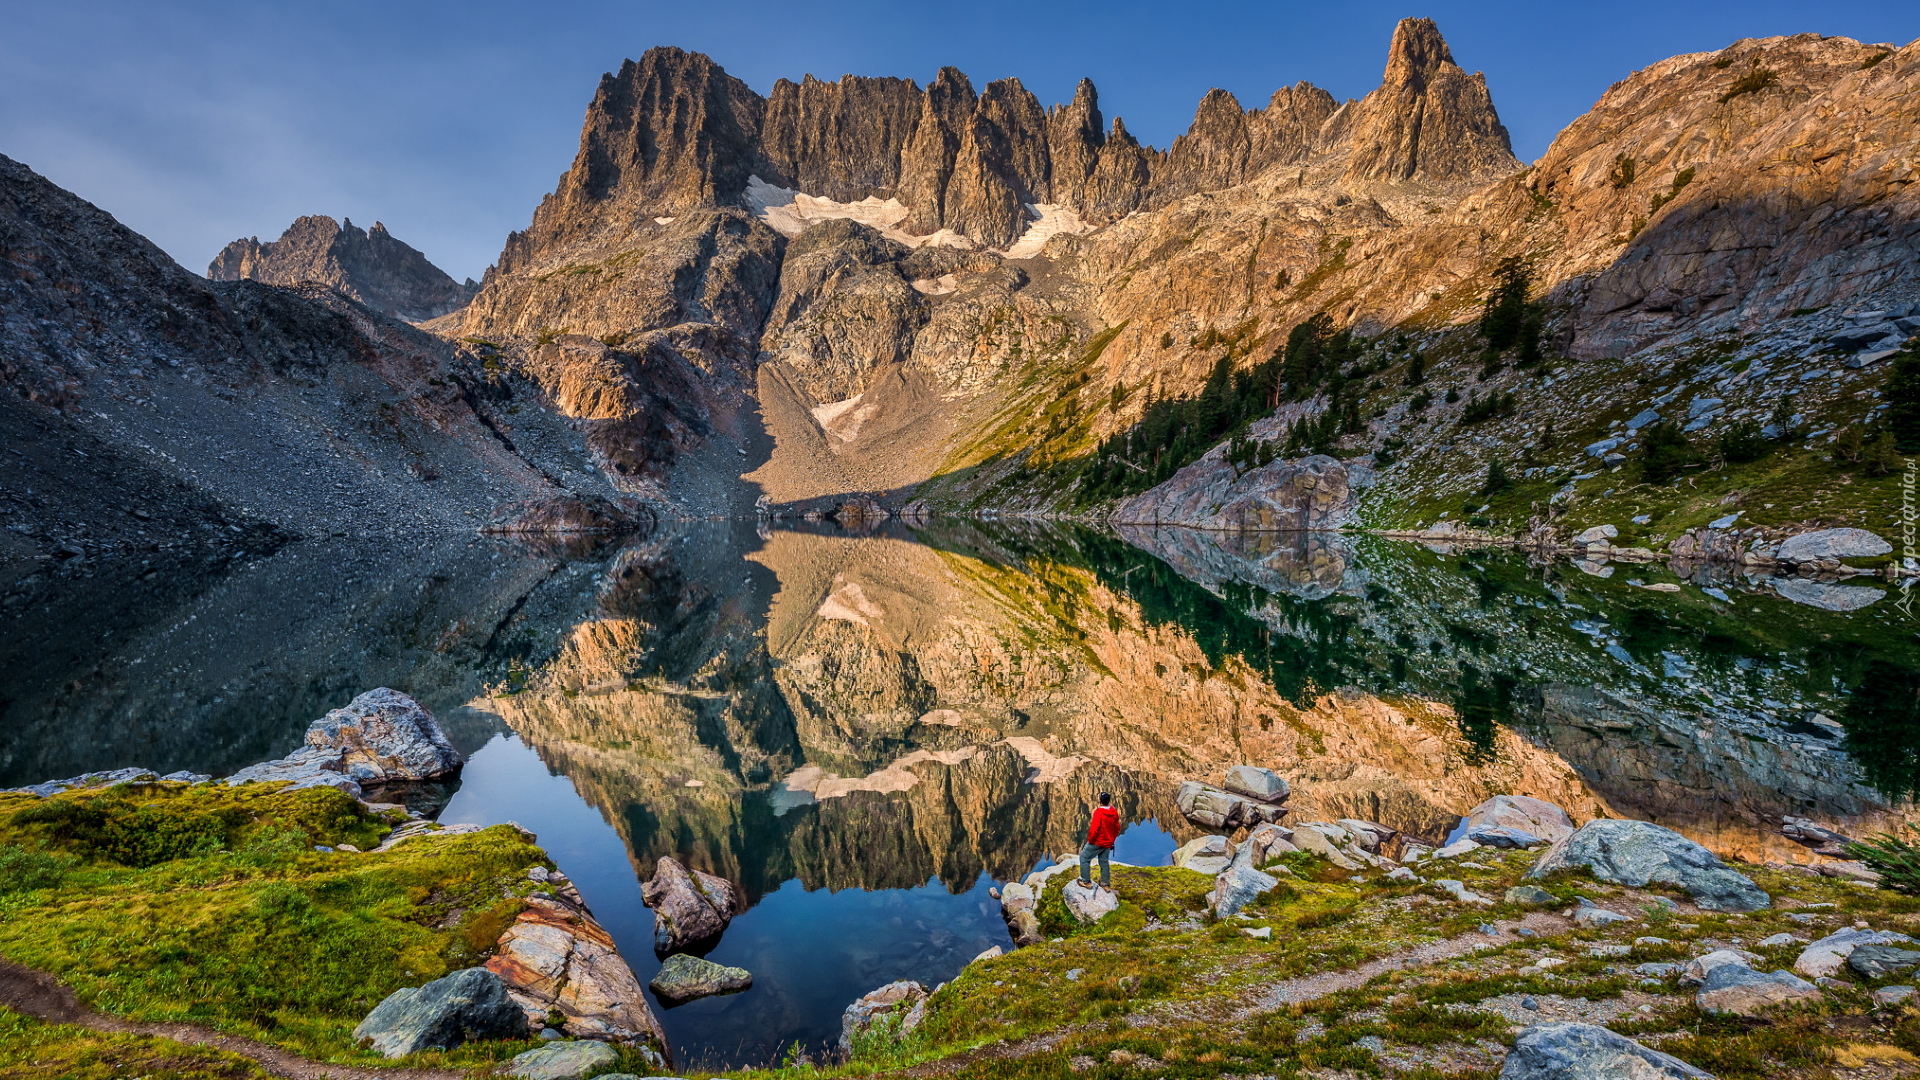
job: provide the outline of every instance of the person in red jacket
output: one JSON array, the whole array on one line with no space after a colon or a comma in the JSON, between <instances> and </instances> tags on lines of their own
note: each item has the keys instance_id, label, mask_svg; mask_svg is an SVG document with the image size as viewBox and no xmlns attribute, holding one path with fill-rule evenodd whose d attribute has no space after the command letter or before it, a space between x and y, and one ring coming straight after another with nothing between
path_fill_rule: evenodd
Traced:
<instances>
[{"instance_id":1,"label":"person in red jacket","mask_svg":"<svg viewBox=\"0 0 1920 1080\"><path fill-rule=\"evenodd\" d=\"M1112 806L1110 793L1102 792L1099 796L1099 805L1093 812L1085 843L1080 853L1079 866L1079 883L1090 888L1093 884L1090 879L1092 863L1097 857L1100 865L1100 887L1110 890L1110 856L1121 830L1121 822L1117 810Z\"/></svg>"}]
</instances>

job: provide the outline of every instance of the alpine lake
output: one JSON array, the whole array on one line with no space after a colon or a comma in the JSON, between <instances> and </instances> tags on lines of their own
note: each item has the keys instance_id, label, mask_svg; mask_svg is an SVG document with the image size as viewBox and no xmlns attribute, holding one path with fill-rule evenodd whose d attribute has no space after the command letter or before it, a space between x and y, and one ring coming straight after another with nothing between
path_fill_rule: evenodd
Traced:
<instances>
[{"instance_id":1,"label":"alpine lake","mask_svg":"<svg viewBox=\"0 0 1920 1080\"><path fill-rule=\"evenodd\" d=\"M1787 815L1867 836L1915 819L1909 796L1920 781L1920 628L1892 586L1864 577L1809 593L1710 569L1681 582L1665 565L1582 567L1507 552L1319 534L1217 534L996 522L847 530L721 522L678 525L642 538L544 546L469 538L397 548L340 541L294 543L263 557L114 581L109 574L78 583L54 607L9 613L0 644L0 787L128 766L221 774L291 751L312 719L379 685L412 694L439 717L469 761L438 813L443 823L522 824L575 882L644 984L660 966L640 886L663 856L733 880L748 902L708 957L753 972L752 989L660 1011L683 1066L763 1065L834 1044L842 1010L859 995L898 978L936 985L1009 936L988 890L1076 849L1097 793L1111 791L1127 825L1116 860L1158 866L1198 831L1173 808L1174 789L1242 762L1272 767L1294 785L1289 821L1363 818L1442 842L1464 810L1497 793L1537 795L1576 815L1650 819L1743 860L1811 860L1779 827Z\"/></svg>"}]
</instances>

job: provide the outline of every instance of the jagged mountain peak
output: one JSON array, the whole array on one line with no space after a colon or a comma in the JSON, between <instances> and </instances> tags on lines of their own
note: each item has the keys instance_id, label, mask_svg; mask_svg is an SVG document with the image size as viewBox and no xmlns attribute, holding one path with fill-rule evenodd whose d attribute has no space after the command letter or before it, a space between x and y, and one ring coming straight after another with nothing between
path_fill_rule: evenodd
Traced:
<instances>
[{"instance_id":1,"label":"jagged mountain peak","mask_svg":"<svg viewBox=\"0 0 1920 1080\"><path fill-rule=\"evenodd\" d=\"M284 287L318 283L386 314L418 323L458 309L471 299L477 287L460 284L431 263L423 253L394 237L380 221L363 231L346 218L337 221L325 215L308 215L297 218L278 240L262 244L256 236L236 240L226 246L210 263L206 277L216 281L251 280Z\"/></svg>"},{"instance_id":2,"label":"jagged mountain peak","mask_svg":"<svg viewBox=\"0 0 1920 1080\"><path fill-rule=\"evenodd\" d=\"M1456 64L1449 47L1434 21L1427 18L1404 18L1397 24L1389 45L1388 58L1382 81L1383 85L1422 85L1445 66Z\"/></svg>"}]
</instances>

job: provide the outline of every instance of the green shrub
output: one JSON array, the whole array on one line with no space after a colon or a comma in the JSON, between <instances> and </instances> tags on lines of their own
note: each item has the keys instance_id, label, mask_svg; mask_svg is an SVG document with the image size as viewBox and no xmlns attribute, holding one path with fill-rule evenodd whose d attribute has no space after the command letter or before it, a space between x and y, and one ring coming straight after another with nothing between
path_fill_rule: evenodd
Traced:
<instances>
[{"instance_id":1,"label":"green shrub","mask_svg":"<svg viewBox=\"0 0 1920 1080\"><path fill-rule=\"evenodd\" d=\"M1873 870L1882 876L1882 886L1908 895L1920 895L1920 846L1890 834L1883 833L1869 840L1849 844L1843 849L1850 857L1864 862Z\"/></svg>"},{"instance_id":2,"label":"green shrub","mask_svg":"<svg viewBox=\"0 0 1920 1080\"><path fill-rule=\"evenodd\" d=\"M1734 423L1719 436L1717 443L1719 453L1728 463L1749 463L1765 457L1773 448L1772 443L1762 435L1760 425L1752 420Z\"/></svg>"},{"instance_id":3,"label":"green shrub","mask_svg":"<svg viewBox=\"0 0 1920 1080\"><path fill-rule=\"evenodd\" d=\"M1758 92L1777 85L1778 81L1776 73L1770 69L1757 66L1742 76L1719 98L1719 102L1724 104L1740 96Z\"/></svg>"},{"instance_id":4,"label":"green shrub","mask_svg":"<svg viewBox=\"0 0 1920 1080\"><path fill-rule=\"evenodd\" d=\"M1640 467L1642 479L1649 484L1664 484L1678 475L1688 466L1697 463L1698 455L1678 425L1670 421L1659 421L1643 429L1640 435L1643 451Z\"/></svg>"},{"instance_id":5,"label":"green shrub","mask_svg":"<svg viewBox=\"0 0 1920 1080\"><path fill-rule=\"evenodd\" d=\"M63 882L76 861L70 856L0 843L0 895L57 887Z\"/></svg>"}]
</instances>

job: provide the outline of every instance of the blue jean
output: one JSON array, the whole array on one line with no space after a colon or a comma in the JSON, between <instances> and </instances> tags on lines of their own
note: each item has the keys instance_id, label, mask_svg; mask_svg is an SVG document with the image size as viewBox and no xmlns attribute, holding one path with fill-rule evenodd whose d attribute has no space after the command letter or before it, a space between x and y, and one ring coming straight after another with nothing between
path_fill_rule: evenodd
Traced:
<instances>
[{"instance_id":1,"label":"blue jean","mask_svg":"<svg viewBox=\"0 0 1920 1080\"><path fill-rule=\"evenodd\" d=\"M1100 865L1100 885L1110 886L1110 856L1113 848L1087 844L1080 850L1079 863L1079 880L1083 882L1090 881L1092 863L1097 858Z\"/></svg>"}]
</instances>

